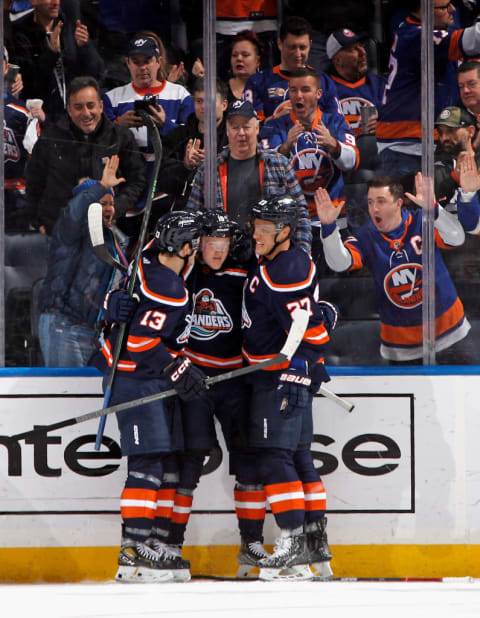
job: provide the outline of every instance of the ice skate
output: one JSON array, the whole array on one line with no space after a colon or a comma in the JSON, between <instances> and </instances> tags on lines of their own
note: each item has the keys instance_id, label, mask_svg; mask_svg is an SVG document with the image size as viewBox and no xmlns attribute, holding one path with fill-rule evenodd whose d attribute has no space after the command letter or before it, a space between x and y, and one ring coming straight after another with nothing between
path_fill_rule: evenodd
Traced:
<instances>
[{"instance_id":1,"label":"ice skate","mask_svg":"<svg viewBox=\"0 0 480 618\"><path fill-rule=\"evenodd\" d=\"M159 554L144 543L134 540L123 540L118 559L118 568L115 578L118 582L151 583L172 581L174 578L172 571L165 567Z\"/></svg>"},{"instance_id":2,"label":"ice skate","mask_svg":"<svg viewBox=\"0 0 480 618\"><path fill-rule=\"evenodd\" d=\"M307 542L311 557L311 561L310 565L313 575L313 579L317 581L328 581L333 579L333 573L330 565L330 561L332 557L331 551L328 542L326 530L327 520L325 516L313 524L315 527L306 532Z\"/></svg>"},{"instance_id":3,"label":"ice skate","mask_svg":"<svg viewBox=\"0 0 480 618\"><path fill-rule=\"evenodd\" d=\"M236 577L239 579L258 579L259 573L260 561L270 557L270 555L263 546L262 542L258 541L248 542L242 539L240 550L237 556L237 561L239 565Z\"/></svg>"},{"instance_id":4,"label":"ice skate","mask_svg":"<svg viewBox=\"0 0 480 618\"><path fill-rule=\"evenodd\" d=\"M307 580L312 579L313 575L309 565L311 561L305 534L291 536L281 536L276 542L273 554L269 557L261 560L260 567L259 579L266 581L284 580Z\"/></svg>"},{"instance_id":5,"label":"ice skate","mask_svg":"<svg viewBox=\"0 0 480 618\"><path fill-rule=\"evenodd\" d=\"M173 581L180 582L187 582L191 580L190 566L190 562L181 558L181 546L172 545L168 545L155 538L150 538L145 542L148 546L158 553L162 561L165 566L163 568L170 570L173 576Z\"/></svg>"}]
</instances>

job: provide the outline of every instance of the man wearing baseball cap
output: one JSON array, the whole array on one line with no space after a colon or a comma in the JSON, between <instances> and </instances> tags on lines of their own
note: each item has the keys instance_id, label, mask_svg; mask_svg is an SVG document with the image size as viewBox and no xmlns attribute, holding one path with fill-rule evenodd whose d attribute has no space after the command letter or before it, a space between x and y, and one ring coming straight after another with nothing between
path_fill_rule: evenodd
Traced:
<instances>
[{"instance_id":1,"label":"man wearing baseball cap","mask_svg":"<svg viewBox=\"0 0 480 618\"><path fill-rule=\"evenodd\" d=\"M438 134L437 147L435 153L435 192L438 202L451 211L456 211L456 195L459 188L458 164L466 154L475 156L478 167L480 163L480 152L475 152L473 142L477 131L475 117L465 109L454 106L450 106L443 109L436 119L435 126Z\"/></svg>"},{"instance_id":2,"label":"man wearing baseball cap","mask_svg":"<svg viewBox=\"0 0 480 618\"><path fill-rule=\"evenodd\" d=\"M162 137L174 128L185 123L189 115L194 112L193 100L188 91L181 85L170 82L163 78L161 70L166 62L165 50L161 41L151 36L146 36L141 33L128 42L126 64L131 76L131 82L108 91L103 97L104 113L111 121L130 129L147 162L148 174L153 173L154 157L153 147L143 120L139 113L139 105L149 114L157 125ZM127 213L133 234L137 232L138 220L130 218L142 213L148 195L145 192L134 208ZM156 193L155 201L164 198L166 194Z\"/></svg>"},{"instance_id":3,"label":"man wearing baseball cap","mask_svg":"<svg viewBox=\"0 0 480 618\"><path fill-rule=\"evenodd\" d=\"M328 37L326 45L327 55L331 62L330 76L335 83L344 115L356 135L362 134L360 119L360 107L365 106L378 108L381 103L386 79L374 73L368 72L367 63L367 54L363 42L365 37L348 29L344 28L335 31ZM378 114L374 113L371 117L368 124L368 133L375 133L376 121Z\"/></svg>"},{"instance_id":4,"label":"man wearing baseball cap","mask_svg":"<svg viewBox=\"0 0 480 618\"><path fill-rule=\"evenodd\" d=\"M194 179L187 207L193 210L218 208L227 212L231 220L235 221L243 228L246 224L251 205L263 198L284 195L296 200L299 212L295 241L309 253L311 244L311 226L305 200L291 164L284 156L271 150L260 149L257 143L259 131L259 123L256 110L251 102L238 100L231 103L226 113L226 125L228 145L217 158L217 177L216 200L213 204L205 203L204 189L205 183L205 172L204 163L200 166Z\"/></svg>"}]
</instances>

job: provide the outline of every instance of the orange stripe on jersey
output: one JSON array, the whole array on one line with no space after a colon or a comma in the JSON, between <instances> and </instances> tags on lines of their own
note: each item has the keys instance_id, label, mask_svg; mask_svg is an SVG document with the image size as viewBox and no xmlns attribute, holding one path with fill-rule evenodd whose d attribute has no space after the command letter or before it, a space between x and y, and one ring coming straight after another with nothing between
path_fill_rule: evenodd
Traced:
<instances>
[{"instance_id":1,"label":"orange stripe on jersey","mask_svg":"<svg viewBox=\"0 0 480 618\"><path fill-rule=\"evenodd\" d=\"M149 289L146 284L143 269L142 261L140 259L138 270L139 278L140 282L140 286L145 296L158 302L170 305L177 306L181 306L185 305L188 301L188 295L186 290L184 290L184 295L180 298L175 298L163 296Z\"/></svg>"},{"instance_id":2,"label":"orange stripe on jersey","mask_svg":"<svg viewBox=\"0 0 480 618\"><path fill-rule=\"evenodd\" d=\"M423 330L422 325L406 327L397 327L381 323L381 337L383 341L393 344L406 345L418 345L422 343L423 337ZM461 301L458 297L454 303L443 315L436 318L435 323L436 336L438 337L452 328L459 323L464 316L464 309Z\"/></svg>"},{"instance_id":3,"label":"orange stripe on jersey","mask_svg":"<svg viewBox=\"0 0 480 618\"><path fill-rule=\"evenodd\" d=\"M140 337L129 335L127 342L127 350L134 352L140 352L152 349L158 345L161 341L161 338L152 338Z\"/></svg>"},{"instance_id":4,"label":"orange stripe on jersey","mask_svg":"<svg viewBox=\"0 0 480 618\"><path fill-rule=\"evenodd\" d=\"M449 245L445 243L437 229L434 230L435 241L438 247L442 249L446 249L450 250L456 248L456 246Z\"/></svg>"},{"instance_id":5,"label":"orange stripe on jersey","mask_svg":"<svg viewBox=\"0 0 480 618\"><path fill-rule=\"evenodd\" d=\"M454 30L451 35L449 46L448 55L448 59L451 61L458 61L463 59L463 55L460 46L460 39L464 31L462 28L458 30Z\"/></svg>"},{"instance_id":6,"label":"orange stripe on jersey","mask_svg":"<svg viewBox=\"0 0 480 618\"><path fill-rule=\"evenodd\" d=\"M22 179L16 178L18 179L9 178L11 179L5 179L4 184L4 188L10 190L18 189L19 190L25 190L25 179L21 178Z\"/></svg>"},{"instance_id":7,"label":"orange stripe on jersey","mask_svg":"<svg viewBox=\"0 0 480 618\"><path fill-rule=\"evenodd\" d=\"M329 336L327 331L323 323L311 328L306 330L304 335L303 340L312 344L323 344L329 341Z\"/></svg>"},{"instance_id":8,"label":"orange stripe on jersey","mask_svg":"<svg viewBox=\"0 0 480 618\"><path fill-rule=\"evenodd\" d=\"M315 266L311 261L309 272L306 278L302 281L297 282L290 284L278 284L273 282L270 278L268 274L266 266L260 266L260 273L268 287L274 290L281 291L292 291L304 288L311 284L315 276Z\"/></svg>"},{"instance_id":9,"label":"orange stripe on jersey","mask_svg":"<svg viewBox=\"0 0 480 618\"><path fill-rule=\"evenodd\" d=\"M247 361L249 365L253 365L273 358L277 355L275 354L258 356L254 355L250 355L245 349L246 348L242 347L242 353L244 357ZM273 371L288 368L289 364L289 360L285 361L285 362L273 365L262 370Z\"/></svg>"},{"instance_id":10,"label":"orange stripe on jersey","mask_svg":"<svg viewBox=\"0 0 480 618\"><path fill-rule=\"evenodd\" d=\"M23 113L24 115L29 116L30 116L30 112L26 108L15 104L16 103L11 102L7 104L7 106L16 110Z\"/></svg>"},{"instance_id":11,"label":"orange stripe on jersey","mask_svg":"<svg viewBox=\"0 0 480 618\"><path fill-rule=\"evenodd\" d=\"M113 356L111 350L111 345L109 340L107 340L102 347L101 351L106 360L109 367L111 367L113 363ZM119 360L117 367L118 369L124 371L135 371L136 363L131 361L123 360Z\"/></svg>"},{"instance_id":12,"label":"orange stripe on jersey","mask_svg":"<svg viewBox=\"0 0 480 618\"><path fill-rule=\"evenodd\" d=\"M228 358L224 358L211 356L190 350L187 347L184 351L185 355L191 359L197 365L209 367L217 367L239 368L243 366L243 359L241 355Z\"/></svg>"},{"instance_id":13,"label":"orange stripe on jersey","mask_svg":"<svg viewBox=\"0 0 480 618\"><path fill-rule=\"evenodd\" d=\"M344 244L350 253L352 258L353 262L349 270L354 270L362 268L363 264L360 252L356 247L356 246L348 242L348 238Z\"/></svg>"},{"instance_id":14,"label":"orange stripe on jersey","mask_svg":"<svg viewBox=\"0 0 480 618\"><path fill-rule=\"evenodd\" d=\"M320 480L319 482L309 483L303 484L303 486L305 497L305 511L326 510L326 492L323 484Z\"/></svg>"},{"instance_id":15,"label":"orange stripe on jersey","mask_svg":"<svg viewBox=\"0 0 480 618\"><path fill-rule=\"evenodd\" d=\"M193 496L188 496L181 494L177 493L175 497L175 502L172 513L171 518L171 523L185 524L188 522L191 511L193 500Z\"/></svg>"},{"instance_id":16,"label":"orange stripe on jersey","mask_svg":"<svg viewBox=\"0 0 480 618\"><path fill-rule=\"evenodd\" d=\"M409 120L410 121L377 122L376 131L376 137L382 139L397 139L401 140L407 138L415 138L422 139L422 129L420 121Z\"/></svg>"},{"instance_id":17,"label":"orange stripe on jersey","mask_svg":"<svg viewBox=\"0 0 480 618\"><path fill-rule=\"evenodd\" d=\"M142 518L153 519L155 515L156 505L156 497L157 491L155 490L132 488L125 488L121 494L120 503L121 515L123 519L134 518Z\"/></svg>"},{"instance_id":18,"label":"orange stripe on jersey","mask_svg":"<svg viewBox=\"0 0 480 618\"><path fill-rule=\"evenodd\" d=\"M273 513L280 513L292 510L304 510L305 506L303 487L301 481L296 481L292 482L282 483L267 485L264 487L270 507Z\"/></svg>"}]
</instances>

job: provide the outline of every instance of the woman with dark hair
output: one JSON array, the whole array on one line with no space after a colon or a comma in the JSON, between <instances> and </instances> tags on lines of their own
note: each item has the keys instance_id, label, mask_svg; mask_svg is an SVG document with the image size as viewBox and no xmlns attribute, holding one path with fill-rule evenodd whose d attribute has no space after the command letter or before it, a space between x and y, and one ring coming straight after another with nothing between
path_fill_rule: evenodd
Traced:
<instances>
[{"instance_id":1,"label":"woman with dark hair","mask_svg":"<svg viewBox=\"0 0 480 618\"><path fill-rule=\"evenodd\" d=\"M245 30L240 32L234 37L231 52L231 68L232 76L228 81L229 90L228 93L228 99L229 103L242 98L243 91L248 78L259 69L263 52L263 45L255 32L249 30Z\"/></svg>"}]
</instances>

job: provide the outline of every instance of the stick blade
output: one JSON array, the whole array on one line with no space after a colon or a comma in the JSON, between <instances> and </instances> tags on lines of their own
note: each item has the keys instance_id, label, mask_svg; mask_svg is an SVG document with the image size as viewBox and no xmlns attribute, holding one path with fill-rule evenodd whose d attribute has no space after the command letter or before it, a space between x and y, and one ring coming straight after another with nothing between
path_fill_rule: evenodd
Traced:
<instances>
[{"instance_id":1,"label":"stick blade","mask_svg":"<svg viewBox=\"0 0 480 618\"><path fill-rule=\"evenodd\" d=\"M297 308L292 314L292 323L286 340L280 352L281 354L285 355L287 360L291 360L302 340L308 324L309 318L309 312L303 309Z\"/></svg>"},{"instance_id":2,"label":"stick blade","mask_svg":"<svg viewBox=\"0 0 480 618\"><path fill-rule=\"evenodd\" d=\"M88 209L88 227L91 241L93 247L99 246L104 244L103 226L102 207L101 203L95 202L96 203L91 203Z\"/></svg>"}]
</instances>

